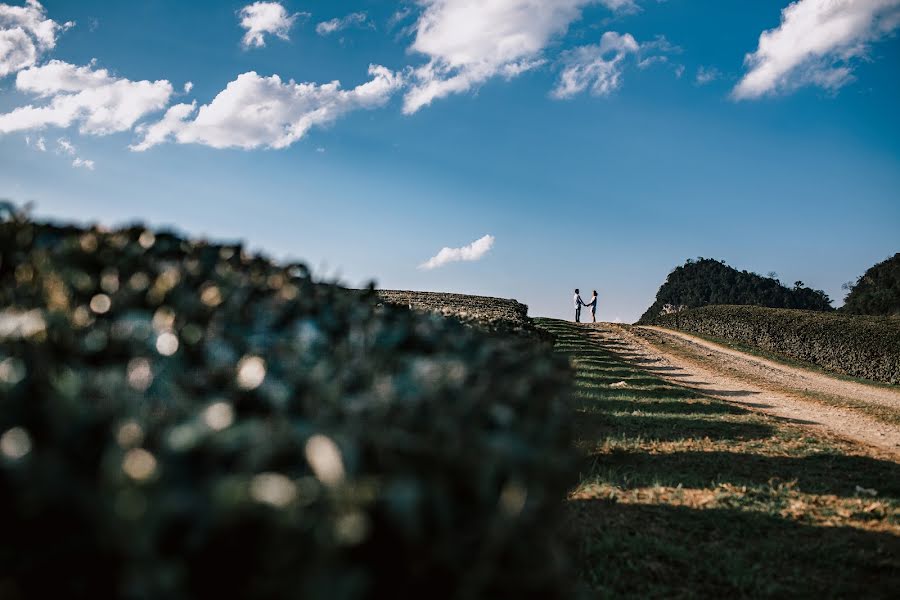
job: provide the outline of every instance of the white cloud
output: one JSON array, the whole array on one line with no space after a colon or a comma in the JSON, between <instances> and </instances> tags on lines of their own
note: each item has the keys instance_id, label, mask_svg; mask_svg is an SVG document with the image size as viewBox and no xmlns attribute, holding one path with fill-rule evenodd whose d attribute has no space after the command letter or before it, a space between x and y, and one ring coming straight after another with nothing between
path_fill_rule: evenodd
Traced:
<instances>
[{"instance_id":1,"label":"white cloud","mask_svg":"<svg viewBox=\"0 0 900 600\"><path fill-rule=\"evenodd\" d=\"M24 137L27 146L35 148L37 151L44 152L47 150L45 140L42 136L34 139L30 136L25 135L25 139Z\"/></svg>"},{"instance_id":2,"label":"white cloud","mask_svg":"<svg viewBox=\"0 0 900 600\"><path fill-rule=\"evenodd\" d=\"M137 126L136 132L143 137L140 142L129 146L131 150L140 152L165 142L174 134L186 126L185 121L194 113L197 105L195 101L189 104L184 103L175 105L169 108L161 120L153 124Z\"/></svg>"},{"instance_id":3,"label":"white cloud","mask_svg":"<svg viewBox=\"0 0 900 600\"><path fill-rule=\"evenodd\" d=\"M73 158L72 166L76 168L82 168L93 171L95 167L95 163L93 160L83 159L77 155L77 150L73 144L66 138L59 138L57 141L57 154L66 155Z\"/></svg>"},{"instance_id":4,"label":"white cloud","mask_svg":"<svg viewBox=\"0 0 900 600\"><path fill-rule=\"evenodd\" d=\"M321 22L317 25L316 30L318 34L323 36L352 27L374 27L368 17L366 12L354 12L342 18L335 18L327 21Z\"/></svg>"},{"instance_id":5,"label":"white cloud","mask_svg":"<svg viewBox=\"0 0 900 600\"><path fill-rule=\"evenodd\" d=\"M614 11L621 12L633 12L639 10L639 8L635 0L601 0L601 4Z\"/></svg>"},{"instance_id":6,"label":"white cloud","mask_svg":"<svg viewBox=\"0 0 900 600\"><path fill-rule=\"evenodd\" d=\"M76 157L73 161L72 165L76 168L82 168L93 171L95 167L95 164L93 160L83 159Z\"/></svg>"},{"instance_id":7,"label":"white cloud","mask_svg":"<svg viewBox=\"0 0 900 600\"><path fill-rule=\"evenodd\" d=\"M734 99L754 99L769 94L791 90L804 85L814 85L834 91L852 80L852 60L866 57L869 45L887 35L900 25L900 0L797 0L782 10L780 27L761 33L757 51L746 56L745 61L748 71L732 92Z\"/></svg>"},{"instance_id":8,"label":"white cloud","mask_svg":"<svg viewBox=\"0 0 900 600\"><path fill-rule=\"evenodd\" d=\"M578 47L567 52L562 56L563 69L558 82L551 94L556 99L568 99L590 88L591 95L602 96L608 95L620 87L624 58L630 54L636 54L640 48L634 37L628 34L621 35L615 32L605 32L602 37L600 44Z\"/></svg>"},{"instance_id":9,"label":"white cloud","mask_svg":"<svg viewBox=\"0 0 900 600\"><path fill-rule=\"evenodd\" d=\"M183 89L184 94L188 94L193 90L194 86L193 82L189 81L184 84Z\"/></svg>"},{"instance_id":10,"label":"white cloud","mask_svg":"<svg viewBox=\"0 0 900 600\"><path fill-rule=\"evenodd\" d=\"M455 248L444 247L434 256L424 263L419 266L419 269L426 270L431 270L445 265L450 263L464 261L476 261L482 258L493 247L495 240L494 236L490 235L486 235L465 247Z\"/></svg>"},{"instance_id":11,"label":"white cloud","mask_svg":"<svg viewBox=\"0 0 900 600\"><path fill-rule=\"evenodd\" d=\"M76 155L76 150L69 140L65 138L59 138L57 141L57 153L62 154L66 154L72 156Z\"/></svg>"},{"instance_id":12,"label":"white cloud","mask_svg":"<svg viewBox=\"0 0 900 600\"><path fill-rule=\"evenodd\" d=\"M343 90L338 80L325 84L285 82L277 75L263 77L254 72L242 73L209 103L197 109L194 104L181 104L171 107L160 122L141 128L144 138L131 148L136 151L142 151L170 139L183 144L194 143L219 148L284 148L302 138L312 127L329 124L341 116L354 110L374 108L384 105L402 84L401 76L381 66L373 65L369 67L370 80L350 90Z\"/></svg>"},{"instance_id":13,"label":"white cloud","mask_svg":"<svg viewBox=\"0 0 900 600\"><path fill-rule=\"evenodd\" d=\"M641 59L638 63L638 67L641 69L645 69L650 67L656 64L660 64L668 62L668 57L661 55L656 55Z\"/></svg>"},{"instance_id":14,"label":"white cloud","mask_svg":"<svg viewBox=\"0 0 900 600\"><path fill-rule=\"evenodd\" d=\"M412 70L414 82L404 98L404 113L412 114L436 100L452 94L465 92L496 76L510 78L542 64L541 53L554 37L564 34L571 23L580 18L582 8L591 4L602 4L613 10L633 9L634 3L628 0L416 0L423 10L414 28L416 35L410 50L429 58L425 65Z\"/></svg>"},{"instance_id":15,"label":"white cloud","mask_svg":"<svg viewBox=\"0 0 900 600\"><path fill-rule=\"evenodd\" d=\"M708 67L700 66L697 71L695 78L695 83L700 86L705 85L714 81L720 77L720 72L714 67Z\"/></svg>"},{"instance_id":16,"label":"white cloud","mask_svg":"<svg viewBox=\"0 0 900 600\"><path fill-rule=\"evenodd\" d=\"M58 33L73 26L74 22L68 22L62 25L48 18L42 5L35 0L27 0L25 6L15 6L0 2L0 78L34 65L42 54L55 47Z\"/></svg>"},{"instance_id":17,"label":"white cloud","mask_svg":"<svg viewBox=\"0 0 900 600\"><path fill-rule=\"evenodd\" d=\"M387 25L388 30L390 30L402 23L412 15L413 11L409 6L404 6L395 11L389 19Z\"/></svg>"},{"instance_id":18,"label":"white cloud","mask_svg":"<svg viewBox=\"0 0 900 600\"><path fill-rule=\"evenodd\" d=\"M173 92L172 85L167 81L133 81L112 76L106 69L95 69L93 65L79 67L68 63L54 60L42 66L29 68L18 73L15 88L24 93L29 93L46 102L40 105L30 104L0 115L0 134L53 127L66 128L77 123L82 134L103 135L132 129L136 122L147 115L165 108Z\"/></svg>"},{"instance_id":19,"label":"white cloud","mask_svg":"<svg viewBox=\"0 0 900 600\"><path fill-rule=\"evenodd\" d=\"M285 41L289 40L289 32L298 17L307 13L289 14L285 8L278 2L266 2L258 1L244 7L238 13L240 20L240 26L246 30L242 40L243 48L264 47L266 34L273 35Z\"/></svg>"}]
</instances>

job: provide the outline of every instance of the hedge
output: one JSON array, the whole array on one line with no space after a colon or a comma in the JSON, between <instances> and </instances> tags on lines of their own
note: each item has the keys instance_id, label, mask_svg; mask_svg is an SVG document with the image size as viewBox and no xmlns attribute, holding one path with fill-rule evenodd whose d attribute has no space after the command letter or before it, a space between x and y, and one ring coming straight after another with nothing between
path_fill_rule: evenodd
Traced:
<instances>
[{"instance_id":1,"label":"hedge","mask_svg":"<svg viewBox=\"0 0 900 600\"><path fill-rule=\"evenodd\" d=\"M570 380L569 366L548 347L526 336L492 333L451 320L383 303L372 289L354 291L314 280L302 264L276 265L235 245L212 244L137 226L115 230L37 224L20 216L0 223L0 597L144 598L564 598L572 580L557 536L562 500L574 476L566 396Z\"/></svg>"},{"instance_id":2,"label":"hedge","mask_svg":"<svg viewBox=\"0 0 900 600\"><path fill-rule=\"evenodd\" d=\"M658 317L654 320L655 324L720 338L746 344L790 358L811 363L832 372L894 384L900 383L900 318L853 316L819 312L746 306L709 306Z\"/></svg>"},{"instance_id":3,"label":"hedge","mask_svg":"<svg viewBox=\"0 0 900 600\"><path fill-rule=\"evenodd\" d=\"M514 300L489 297L448 293L390 290L378 290L378 295L383 301L421 311L437 313L493 330L537 335L545 330L537 330L528 316L528 306Z\"/></svg>"}]
</instances>

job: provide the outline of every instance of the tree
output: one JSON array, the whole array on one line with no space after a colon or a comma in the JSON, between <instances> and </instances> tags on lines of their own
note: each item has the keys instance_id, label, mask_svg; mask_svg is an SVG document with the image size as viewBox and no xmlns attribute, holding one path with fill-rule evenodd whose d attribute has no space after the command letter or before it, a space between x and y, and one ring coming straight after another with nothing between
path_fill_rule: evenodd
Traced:
<instances>
[{"instance_id":1,"label":"tree","mask_svg":"<svg viewBox=\"0 0 900 600\"><path fill-rule=\"evenodd\" d=\"M802 281L797 281L793 289L786 287L773 277L765 277L745 271L739 271L729 266L722 261L700 257L674 269L660 288L654 303L641 318L641 322L648 322L660 315L666 305L689 308L711 305L752 305L779 308L792 308L824 311L833 310L830 298L822 291L808 288Z\"/></svg>"},{"instance_id":2,"label":"tree","mask_svg":"<svg viewBox=\"0 0 900 600\"><path fill-rule=\"evenodd\" d=\"M845 299L845 303L841 310L851 314L891 316L900 315L900 252L891 257L873 266L854 282L845 284L849 292Z\"/></svg>"}]
</instances>

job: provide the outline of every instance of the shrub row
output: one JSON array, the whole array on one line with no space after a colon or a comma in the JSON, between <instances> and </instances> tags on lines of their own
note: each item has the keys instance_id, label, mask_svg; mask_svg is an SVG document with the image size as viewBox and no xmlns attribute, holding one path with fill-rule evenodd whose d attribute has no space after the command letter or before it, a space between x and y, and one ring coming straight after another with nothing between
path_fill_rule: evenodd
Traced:
<instances>
[{"instance_id":1,"label":"shrub row","mask_svg":"<svg viewBox=\"0 0 900 600\"><path fill-rule=\"evenodd\" d=\"M655 324L743 343L794 359L812 363L832 372L894 384L900 383L900 318L852 316L821 312L742 306L710 306L658 317L654 320Z\"/></svg>"},{"instance_id":2,"label":"shrub row","mask_svg":"<svg viewBox=\"0 0 900 600\"><path fill-rule=\"evenodd\" d=\"M528 314L528 306L514 300L508 299L447 293L391 290L379 290L378 295L387 303L404 306L414 310L437 313L446 316L451 316L467 323L475 323L481 327L496 331L508 331L532 334L536 331Z\"/></svg>"},{"instance_id":3,"label":"shrub row","mask_svg":"<svg viewBox=\"0 0 900 600\"><path fill-rule=\"evenodd\" d=\"M0 224L0 548L0 597L130 598L526 598L567 597L570 581L556 536L561 500L573 477L566 395L571 374L565 361L529 337L494 333L381 302L374 290L349 290L313 280L303 265L276 265L235 245L217 245L135 227L112 231L40 224L18 217Z\"/></svg>"}]
</instances>

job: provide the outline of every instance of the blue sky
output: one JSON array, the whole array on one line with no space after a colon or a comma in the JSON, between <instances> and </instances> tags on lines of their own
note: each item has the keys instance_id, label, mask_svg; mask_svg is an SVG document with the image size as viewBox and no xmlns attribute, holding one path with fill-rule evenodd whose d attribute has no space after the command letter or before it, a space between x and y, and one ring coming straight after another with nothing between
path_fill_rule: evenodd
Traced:
<instances>
[{"instance_id":1,"label":"blue sky","mask_svg":"<svg viewBox=\"0 0 900 600\"><path fill-rule=\"evenodd\" d=\"M532 314L569 317L571 288L601 291L600 318L633 322L646 309L669 271L689 257L718 257L739 268L806 282L842 301L841 285L900 249L900 0L697 1L681 0L424 0L413 2L283 0L279 9L242 2L161 0L136 3L48 0L0 4L0 198L35 202L37 216L111 224L142 221L216 239L240 239L276 258L301 258L322 275L356 285L374 278L381 286L513 297L530 305Z\"/></svg>"}]
</instances>

